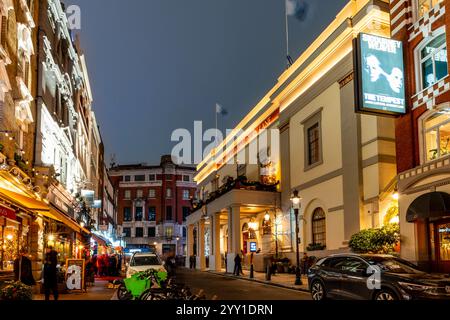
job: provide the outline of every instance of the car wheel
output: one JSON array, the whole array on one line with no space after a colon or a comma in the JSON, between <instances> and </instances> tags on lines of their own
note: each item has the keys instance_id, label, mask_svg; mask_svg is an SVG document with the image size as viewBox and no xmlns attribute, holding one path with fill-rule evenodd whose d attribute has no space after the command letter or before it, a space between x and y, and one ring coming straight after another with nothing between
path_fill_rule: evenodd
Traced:
<instances>
[{"instance_id":1,"label":"car wheel","mask_svg":"<svg viewBox=\"0 0 450 320\"><path fill-rule=\"evenodd\" d=\"M324 286L321 281L314 281L311 287L311 293L313 300L318 301L325 300L326 298L326 292Z\"/></svg>"},{"instance_id":2,"label":"car wheel","mask_svg":"<svg viewBox=\"0 0 450 320\"><path fill-rule=\"evenodd\" d=\"M386 289L382 289L375 294L374 300L381 301L393 301L398 300L398 299L395 293L390 290Z\"/></svg>"}]
</instances>

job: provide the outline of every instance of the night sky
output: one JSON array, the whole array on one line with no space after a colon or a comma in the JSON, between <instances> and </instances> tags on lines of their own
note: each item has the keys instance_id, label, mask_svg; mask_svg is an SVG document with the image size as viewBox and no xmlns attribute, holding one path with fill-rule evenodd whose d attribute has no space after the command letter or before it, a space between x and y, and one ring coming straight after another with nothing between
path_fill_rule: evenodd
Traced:
<instances>
[{"instance_id":1,"label":"night sky","mask_svg":"<svg viewBox=\"0 0 450 320\"><path fill-rule=\"evenodd\" d=\"M284 12L285 0L65 0L66 5L75 4L81 7L81 44L85 51L94 99L93 105L105 145L105 160L108 165L111 154L115 154L117 163L141 163L158 164L161 154L170 153L174 144L169 140L173 130L179 128L193 129L193 121L202 120L204 128L215 128L215 103L220 103L230 114L220 118L219 127L223 129L234 127L241 119L265 94L275 83L286 67L286 54ZM304 22L290 17L291 56L296 59L333 19L348 1L344 0L306 0L310 5Z\"/></svg>"}]
</instances>

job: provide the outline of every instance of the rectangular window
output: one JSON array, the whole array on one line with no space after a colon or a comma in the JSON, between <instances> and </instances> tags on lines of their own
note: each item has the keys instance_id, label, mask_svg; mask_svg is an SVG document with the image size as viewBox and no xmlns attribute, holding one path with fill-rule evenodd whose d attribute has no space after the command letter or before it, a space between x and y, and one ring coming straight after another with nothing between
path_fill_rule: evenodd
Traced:
<instances>
[{"instance_id":1,"label":"rectangular window","mask_svg":"<svg viewBox=\"0 0 450 320\"><path fill-rule=\"evenodd\" d=\"M127 227L123 228L123 231L124 237L129 238L131 237L131 228Z\"/></svg>"},{"instance_id":2,"label":"rectangular window","mask_svg":"<svg viewBox=\"0 0 450 320\"><path fill-rule=\"evenodd\" d=\"M143 219L143 208L141 207L136 207L135 216L135 221L142 221Z\"/></svg>"},{"instance_id":3,"label":"rectangular window","mask_svg":"<svg viewBox=\"0 0 450 320\"><path fill-rule=\"evenodd\" d=\"M156 237L156 228L154 227L149 227L148 230L148 237L151 238L152 238Z\"/></svg>"},{"instance_id":4,"label":"rectangular window","mask_svg":"<svg viewBox=\"0 0 450 320\"><path fill-rule=\"evenodd\" d=\"M189 200L190 198L190 194L189 190L183 190L183 200Z\"/></svg>"},{"instance_id":5,"label":"rectangular window","mask_svg":"<svg viewBox=\"0 0 450 320\"><path fill-rule=\"evenodd\" d=\"M167 206L166 209L166 219L167 221L171 221L173 220L172 207L173 206Z\"/></svg>"},{"instance_id":6,"label":"rectangular window","mask_svg":"<svg viewBox=\"0 0 450 320\"><path fill-rule=\"evenodd\" d=\"M166 197L170 199L171 197L172 199L172 190L169 188L167 188L166 191Z\"/></svg>"},{"instance_id":7,"label":"rectangular window","mask_svg":"<svg viewBox=\"0 0 450 320\"><path fill-rule=\"evenodd\" d=\"M131 191L129 190L125 190L124 193L124 199L129 200L131 199Z\"/></svg>"},{"instance_id":8,"label":"rectangular window","mask_svg":"<svg viewBox=\"0 0 450 320\"><path fill-rule=\"evenodd\" d=\"M319 162L320 160L320 140L319 124L317 123L308 129L308 165L310 166L315 164Z\"/></svg>"},{"instance_id":9,"label":"rectangular window","mask_svg":"<svg viewBox=\"0 0 450 320\"><path fill-rule=\"evenodd\" d=\"M137 198L142 198L143 196L143 190L137 190Z\"/></svg>"},{"instance_id":10,"label":"rectangular window","mask_svg":"<svg viewBox=\"0 0 450 320\"><path fill-rule=\"evenodd\" d=\"M446 35L447 34L443 33L427 43L425 47L421 50L420 55L421 62L422 84L422 89L428 88L438 82L444 78L448 75L448 63L446 41Z\"/></svg>"},{"instance_id":11,"label":"rectangular window","mask_svg":"<svg viewBox=\"0 0 450 320\"><path fill-rule=\"evenodd\" d=\"M185 238L187 237L187 231L186 227L183 227L182 231L183 229L182 233L184 239Z\"/></svg>"},{"instance_id":12,"label":"rectangular window","mask_svg":"<svg viewBox=\"0 0 450 320\"><path fill-rule=\"evenodd\" d=\"M131 176L125 176L124 179L125 182L130 182L131 180Z\"/></svg>"},{"instance_id":13,"label":"rectangular window","mask_svg":"<svg viewBox=\"0 0 450 320\"><path fill-rule=\"evenodd\" d=\"M124 207L124 220L125 222L129 222L132 221L132 212L131 207Z\"/></svg>"},{"instance_id":14,"label":"rectangular window","mask_svg":"<svg viewBox=\"0 0 450 320\"><path fill-rule=\"evenodd\" d=\"M137 227L135 230L135 237L138 238L143 238L144 234L143 233L143 228L141 227Z\"/></svg>"},{"instance_id":15,"label":"rectangular window","mask_svg":"<svg viewBox=\"0 0 450 320\"><path fill-rule=\"evenodd\" d=\"M149 192L149 198L154 199L156 198L156 190L154 189L150 189Z\"/></svg>"},{"instance_id":16,"label":"rectangular window","mask_svg":"<svg viewBox=\"0 0 450 320\"><path fill-rule=\"evenodd\" d=\"M135 181L138 182L144 182L145 180L145 175L136 175L135 177Z\"/></svg>"},{"instance_id":17,"label":"rectangular window","mask_svg":"<svg viewBox=\"0 0 450 320\"><path fill-rule=\"evenodd\" d=\"M190 176L188 175L183 175L183 181L186 182L190 182Z\"/></svg>"},{"instance_id":18,"label":"rectangular window","mask_svg":"<svg viewBox=\"0 0 450 320\"><path fill-rule=\"evenodd\" d=\"M173 237L173 227L171 226L167 227L165 229L165 235L168 239L169 238Z\"/></svg>"},{"instance_id":19,"label":"rectangular window","mask_svg":"<svg viewBox=\"0 0 450 320\"><path fill-rule=\"evenodd\" d=\"M151 174L150 176L149 174L149 181L156 181L156 175L155 174Z\"/></svg>"},{"instance_id":20,"label":"rectangular window","mask_svg":"<svg viewBox=\"0 0 450 320\"><path fill-rule=\"evenodd\" d=\"M187 217L190 215L191 211L190 212L190 207L184 207L182 208L183 212L183 221L186 221Z\"/></svg>"},{"instance_id":21,"label":"rectangular window","mask_svg":"<svg viewBox=\"0 0 450 320\"><path fill-rule=\"evenodd\" d=\"M156 220L156 207L149 207L148 210L148 221L153 222L157 221Z\"/></svg>"}]
</instances>

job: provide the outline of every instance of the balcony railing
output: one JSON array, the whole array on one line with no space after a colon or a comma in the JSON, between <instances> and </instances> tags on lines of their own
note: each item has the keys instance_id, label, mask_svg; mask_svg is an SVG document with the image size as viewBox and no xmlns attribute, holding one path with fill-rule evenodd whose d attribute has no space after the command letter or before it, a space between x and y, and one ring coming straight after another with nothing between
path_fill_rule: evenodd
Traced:
<instances>
[{"instance_id":1,"label":"balcony railing","mask_svg":"<svg viewBox=\"0 0 450 320\"><path fill-rule=\"evenodd\" d=\"M399 177L399 181L401 181L412 178L417 176L431 171L434 170L448 166L450 166L450 154L449 156L443 157L433 161L426 163L423 165L407 171L400 174Z\"/></svg>"}]
</instances>

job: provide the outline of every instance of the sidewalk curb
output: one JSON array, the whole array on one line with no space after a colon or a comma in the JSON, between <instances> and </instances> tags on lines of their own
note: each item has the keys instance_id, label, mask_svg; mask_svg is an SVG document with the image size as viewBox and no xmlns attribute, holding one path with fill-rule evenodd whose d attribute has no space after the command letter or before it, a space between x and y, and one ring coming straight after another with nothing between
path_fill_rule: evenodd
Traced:
<instances>
[{"instance_id":1,"label":"sidewalk curb","mask_svg":"<svg viewBox=\"0 0 450 320\"><path fill-rule=\"evenodd\" d=\"M260 280L256 279L252 279L244 277L235 276L230 274L226 274L218 272L212 271L203 271L206 272L219 276L241 280L243 280L251 282L255 282L263 284L287 289L294 290L302 292L309 293L309 290L303 288L299 288L295 286L289 286L269 281Z\"/></svg>"}]
</instances>

